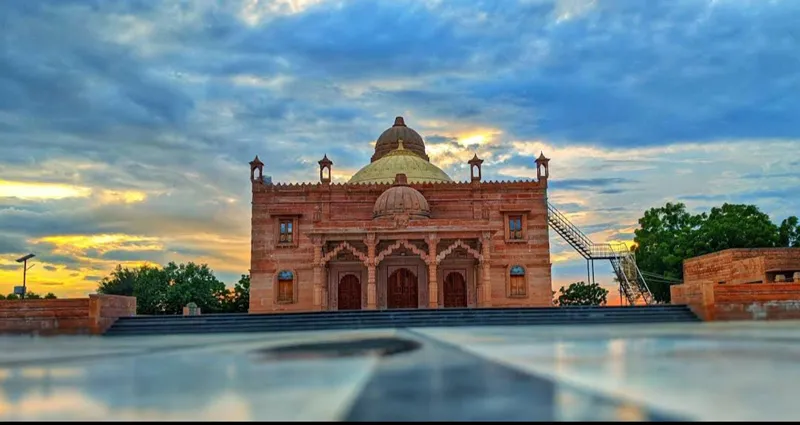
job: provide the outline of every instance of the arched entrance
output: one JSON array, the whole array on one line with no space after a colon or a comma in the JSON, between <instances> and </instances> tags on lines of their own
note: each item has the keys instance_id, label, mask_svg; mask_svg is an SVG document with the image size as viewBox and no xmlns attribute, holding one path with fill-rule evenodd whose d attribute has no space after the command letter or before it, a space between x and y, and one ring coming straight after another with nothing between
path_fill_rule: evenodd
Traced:
<instances>
[{"instance_id":1,"label":"arched entrance","mask_svg":"<svg viewBox=\"0 0 800 425\"><path fill-rule=\"evenodd\" d=\"M389 309L412 308L418 308L419 304L418 297L418 278L411 271L405 268L399 268L389 275L387 286L387 306Z\"/></svg>"},{"instance_id":2,"label":"arched entrance","mask_svg":"<svg viewBox=\"0 0 800 425\"><path fill-rule=\"evenodd\" d=\"M338 285L338 310L360 310L362 307L361 292L361 284L358 278L355 275L349 274L342 277Z\"/></svg>"},{"instance_id":3,"label":"arched entrance","mask_svg":"<svg viewBox=\"0 0 800 425\"><path fill-rule=\"evenodd\" d=\"M463 275L458 272L449 272L444 280L443 291L443 306L446 308L452 308L467 307L467 293L466 282Z\"/></svg>"}]
</instances>

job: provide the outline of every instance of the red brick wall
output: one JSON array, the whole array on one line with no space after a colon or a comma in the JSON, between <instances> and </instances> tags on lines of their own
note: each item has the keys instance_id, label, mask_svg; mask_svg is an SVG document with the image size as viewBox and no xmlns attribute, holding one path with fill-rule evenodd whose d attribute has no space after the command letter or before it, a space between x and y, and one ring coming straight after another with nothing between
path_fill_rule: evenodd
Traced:
<instances>
[{"instance_id":1,"label":"red brick wall","mask_svg":"<svg viewBox=\"0 0 800 425\"><path fill-rule=\"evenodd\" d=\"M715 320L767 320L800 319L800 284L780 284L773 283L767 284L715 285L714 290L716 303L715 308Z\"/></svg>"},{"instance_id":2,"label":"red brick wall","mask_svg":"<svg viewBox=\"0 0 800 425\"><path fill-rule=\"evenodd\" d=\"M768 270L800 271L800 248L755 248L753 249L729 249L685 260L683 265L685 282L703 281L722 282L729 284L760 282L767 283L770 279L767 274ZM791 280L792 276L789 272L786 279Z\"/></svg>"},{"instance_id":3,"label":"red brick wall","mask_svg":"<svg viewBox=\"0 0 800 425\"><path fill-rule=\"evenodd\" d=\"M44 335L69 334L99 334L105 331L118 317L134 315L136 306L135 298L130 297L103 295L91 295L90 298L80 299L28 300L0 300L0 333L30 333Z\"/></svg>"},{"instance_id":4,"label":"red brick wall","mask_svg":"<svg viewBox=\"0 0 800 425\"><path fill-rule=\"evenodd\" d=\"M390 185L302 184L294 185L272 184L253 183L250 312L295 311L313 310L313 246L309 232L318 227L363 231L380 226L380 222L373 220L372 213L375 201ZM524 181L518 182L445 183L410 185L422 193L430 204L431 216L429 220L414 220L408 226L428 227L432 232L449 227L490 226L495 232L492 242L490 267L492 279L492 306L536 306L551 305L551 271L546 202L546 182ZM297 277L297 302L292 304L275 304L274 274L283 269L294 270ZM510 265L525 265L529 278L529 295L525 298L507 298L505 273ZM509 209L526 211L526 240L516 243L506 243L503 230L505 225L504 211ZM296 244L292 247L276 247L277 233L276 216L295 215Z\"/></svg>"},{"instance_id":5,"label":"red brick wall","mask_svg":"<svg viewBox=\"0 0 800 425\"><path fill-rule=\"evenodd\" d=\"M710 282L695 282L671 286L672 304L687 304L700 317L706 320L767 320L800 319L800 284L727 284L721 285Z\"/></svg>"}]
</instances>

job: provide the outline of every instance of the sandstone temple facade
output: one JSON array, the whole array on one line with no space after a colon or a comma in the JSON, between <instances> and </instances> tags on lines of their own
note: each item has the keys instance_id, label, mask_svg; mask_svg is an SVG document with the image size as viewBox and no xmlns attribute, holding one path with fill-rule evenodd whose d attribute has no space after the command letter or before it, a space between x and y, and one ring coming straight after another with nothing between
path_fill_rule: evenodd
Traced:
<instances>
[{"instance_id":1,"label":"sandstone temple facade","mask_svg":"<svg viewBox=\"0 0 800 425\"><path fill-rule=\"evenodd\" d=\"M263 176L264 164L257 157L250 164L252 188L252 224L250 313L330 310L552 306L550 256L546 201L549 160L542 155L536 160L537 181L482 182L482 160L475 156L469 162L470 181L458 182L430 162L422 137L398 116L394 125L379 136L370 162L343 184L331 182L332 161L325 156L319 162L319 182L296 184L274 183Z\"/></svg>"}]
</instances>

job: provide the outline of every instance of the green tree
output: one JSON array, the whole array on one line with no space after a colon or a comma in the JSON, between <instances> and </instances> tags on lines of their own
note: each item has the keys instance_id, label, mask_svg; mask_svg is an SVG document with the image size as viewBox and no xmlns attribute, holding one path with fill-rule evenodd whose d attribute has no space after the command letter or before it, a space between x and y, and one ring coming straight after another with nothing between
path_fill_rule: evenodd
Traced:
<instances>
[{"instance_id":1,"label":"green tree","mask_svg":"<svg viewBox=\"0 0 800 425\"><path fill-rule=\"evenodd\" d=\"M6 300L18 300L20 299L18 295L12 293L6 296Z\"/></svg>"},{"instance_id":2,"label":"green tree","mask_svg":"<svg viewBox=\"0 0 800 425\"><path fill-rule=\"evenodd\" d=\"M49 292L42 298L47 299L57 299L57 297L54 293L50 292Z\"/></svg>"},{"instance_id":3,"label":"green tree","mask_svg":"<svg viewBox=\"0 0 800 425\"><path fill-rule=\"evenodd\" d=\"M42 296L39 295L34 292L27 292L25 295L25 299L42 299Z\"/></svg>"},{"instance_id":4,"label":"green tree","mask_svg":"<svg viewBox=\"0 0 800 425\"><path fill-rule=\"evenodd\" d=\"M232 291L228 291L224 305L224 311L232 313L244 313L248 312L249 306L249 299L250 279L250 275L241 275L240 279L235 285Z\"/></svg>"},{"instance_id":5,"label":"green tree","mask_svg":"<svg viewBox=\"0 0 800 425\"><path fill-rule=\"evenodd\" d=\"M584 306L597 305L605 305L607 302L607 296L609 291L603 288L598 283L587 284L583 281L570 284L566 289L562 286L559 291L557 302L559 306L580 305Z\"/></svg>"},{"instance_id":6,"label":"green tree","mask_svg":"<svg viewBox=\"0 0 800 425\"><path fill-rule=\"evenodd\" d=\"M137 314L150 315L166 314L173 313L167 310L167 301L169 286L169 282L167 274L163 268L145 265L136 270L136 279L133 283L134 290L132 295L137 298Z\"/></svg>"},{"instance_id":7,"label":"green tree","mask_svg":"<svg viewBox=\"0 0 800 425\"><path fill-rule=\"evenodd\" d=\"M726 203L719 207L714 207L702 222L699 228L693 235L693 251L700 255L732 248L749 248L772 247L778 246L779 234L779 229L770 219L768 215L762 212L755 205L731 204Z\"/></svg>"},{"instance_id":8,"label":"green tree","mask_svg":"<svg viewBox=\"0 0 800 425\"><path fill-rule=\"evenodd\" d=\"M4 300L6 299L5 295L1 294L0 295L0 300Z\"/></svg>"},{"instance_id":9,"label":"green tree","mask_svg":"<svg viewBox=\"0 0 800 425\"><path fill-rule=\"evenodd\" d=\"M784 247L800 247L800 223L798 223L798 217L792 216L783 220L779 228L779 236L778 245Z\"/></svg>"},{"instance_id":10,"label":"green tree","mask_svg":"<svg viewBox=\"0 0 800 425\"><path fill-rule=\"evenodd\" d=\"M637 265L641 270L675 279L682 279L682 264L684 259L699 255L695 248L694 235L705 219L705 215L693 215L686 211L686 206L682 203L667 203L664 207L652 208L644 213L643 217L639 219L639 228L634 231L634 249ZM655 299L659 301L669 301L669 284L653 282L649 287Z\"/></svg>"},{"instance_id":11,"label":"green tree","mask_svg":"<svg viewBox=\"0 0 800 425\"><path fill-rule=\"evenodd\" d=\"M98 293L109 295L114 295L133 296L135 283L139 277L141 269L132 269L124 268L120 265L116 265L118 266L111 272L109 276L103 279L99 284Z\"/></svg>"},{"instance_id":12,"label":"green tree","mask_svg":"<svg viewBox=\"0 0 800 425\"><path fill-rule=\"evenodd\" d=\"M166 313L171 314L179 314L189 302L195 302L202 312L213 313L224 312L224 302L227 296L227 291L224 283L218 280L214 275L212 270L206 265L197 265L192 262L185 264L177 265L172 261L164 268L169 284L169 288L166 295Z\"/></svg>"}]
</instances>

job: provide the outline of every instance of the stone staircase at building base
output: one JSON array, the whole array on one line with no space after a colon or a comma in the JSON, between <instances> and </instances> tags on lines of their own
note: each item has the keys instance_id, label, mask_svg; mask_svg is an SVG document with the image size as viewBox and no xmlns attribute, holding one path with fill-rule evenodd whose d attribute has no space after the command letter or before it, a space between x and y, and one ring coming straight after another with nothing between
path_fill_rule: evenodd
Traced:
<instances>
[{"instance_id":1,"label":"stone staircase at building base","mask_svg":"<svg viewBox=\"0 0 800 425\"><path fill-rule=\"evenodd\" d=\"M699 318L685 305L652 305L646 306L607 307L585 306L526 308L437 309L334 311L299 313L253 314L215 314L195 316L145 316L125 317L118 319L104 335L111 336L185 334L254 332L274 332L398 328L466 326L480 326L633 324L680 322L699 322Z\"/></svg>"}]
</instances>

